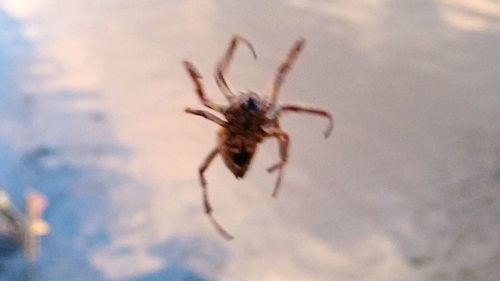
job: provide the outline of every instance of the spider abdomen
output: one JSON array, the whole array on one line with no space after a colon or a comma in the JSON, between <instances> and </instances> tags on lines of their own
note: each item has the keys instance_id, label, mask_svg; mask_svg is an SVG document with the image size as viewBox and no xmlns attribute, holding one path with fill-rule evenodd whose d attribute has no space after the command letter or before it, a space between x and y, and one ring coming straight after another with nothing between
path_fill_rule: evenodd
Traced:
<instances>
[{"instance_id":1,"label":"spider abdomen","mask_svg":"<svg viewBox=\"0 0 500 281\"><path fill-rule=\"evenodd\" d=\"M218 136L220 145L219 152L222 157L225 164L228 168L235 176L237 178L243 178L249 167L255 153L259 139L250 139L242 134L235 134L223 128L219 132Z\"/></svg>"}]
</instances>

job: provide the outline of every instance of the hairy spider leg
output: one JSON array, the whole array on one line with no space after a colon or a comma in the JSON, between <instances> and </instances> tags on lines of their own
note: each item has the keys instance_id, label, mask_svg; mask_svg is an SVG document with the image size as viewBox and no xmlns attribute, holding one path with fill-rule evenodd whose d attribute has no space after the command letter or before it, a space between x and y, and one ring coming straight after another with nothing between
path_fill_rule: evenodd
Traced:
<instances>
[{"instance_id":1,"label":"hairy spider leg","mask_svg":"<svg viewBox=\"0 0 500 281\"><path fill-rule=\"evenodd\" d=\"M329 136L333 130L334 122L334 120L331 113L325 110L316 108L297 105L281 105L280 108L280 112L290 112L303 113L322 116L328 119L328 123L327 127L324 132L324 134L325 138Z\"/></svg>"},{"instance_id":2,"label":"hairy spider leg","mask_svg":"<svg viewBox=\"0 0 500 281\"><path fill-rule=\"evenodd\" d=\"M209 108L221 113L225 112L223 106L218 105L213 102L209 99L206 96L205 92L201 83L201 79L202 77L194 66L193 64L188 61L184 61L183 63L185 68L194 84L194 89L198 96L202 104Z\"/></svg>"},{"instance_id":3,"label":"hairy spider leg","mask_svg":"<svg viewBox=\"0 0 500 281\"><path fill-rule=\"evenodd\" d=\"M227 127L228 125L228 123L211 113L206 111L200 110L192 109L188 107L188 108L185 109L185 112L196 115L201 116L223 127Z\"/></svg>"},{"instance_id":4,"label":"hairy spider leg","mask_svg":"<svg viewBox=\"0 0 500 281\"><path fill-rule=\"evenodd\" d=\"M282 63L279 67L276 74L275 78L272 84L270 94L270 98L271 106L275 106L278 96L281 87L283 83L285 77L290 70L292 66L298 55L303 48L305 44L305 39L299 37L294 43L288 52L287 55Z\"/></svg>"},{"instance_id":5,"label":"hairy spider leg","mask_svg":"<svg viewBox=\"0 0 500 281\"><path fill-rule=\"evenodd\" d=\"M219 88L229 102L234 96L227 83L224 77L231 61L233 57L235 50L239 42L241 42L248 46L252 53L254 59L258 59L256 53L251 43L247 40L239 35L235 35L230 42L229 46L224 55L217 65L215 70L214 77L217 84Z\"/></svg>"},{"instance_id":6,"label":"hairy spider leg","mask_svg":"<svg viewBox=\"0 0 500 281\"><path fill-rule=\"evenodd\" d=\"M217 221L213 216L213 210L209 202L207 187L207 183L204 174L205 170L207 169L215 157L219 153L219 149L220 148L216 147L209 153L199 168L199 175L200 181L202 188L203 200L205 212L209 218L212 224L216 229L226 240L231 240L235 238L227 232Z\"/></svg>"},{"instance_id":7,"label":"hairy spider leg","mask_svg":"<svg viewBox=\"0 0 500 281\"><path fill-rule=\"evenodd\" d=\"M277 197L278 191L282 181L284 169L288 159L289 137L287 133L278 128L274 128L267 131L269 137L275 137L278 141L279 145L279 149L280 161L268 168L267 171L270 173L278 170L278 174L276 182L275 187L272 194L273 197Z\"/></svg>"}]
</instances>

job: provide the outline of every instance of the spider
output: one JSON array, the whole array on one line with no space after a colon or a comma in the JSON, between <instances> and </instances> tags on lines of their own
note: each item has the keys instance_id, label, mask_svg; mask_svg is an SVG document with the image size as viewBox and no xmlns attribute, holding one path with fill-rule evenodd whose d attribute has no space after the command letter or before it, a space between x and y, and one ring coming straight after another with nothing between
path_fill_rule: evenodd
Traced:
<instances>
[{"instance_id":1,"label":"spider","mask_svg":"<svg viewBox=\"0 0 500 281\"><path fill-rule=\"evenodd\" d=\"M254 59L257 59L256 53L251 43L241 36L234 35L224 55L217 65L214 73L216 84L228 102L228 105L219 105L210 100L205 93L201 81L201 76L191 62L183 61L184 66L194 85L194 89L203 105L223 115L225 120L218 117L211 112L189 108L184 109L188 113L201 116L221 126L217 135L217 144L206 157L199 168L199 177L202 190L204 209L211 222L218 232L227 240L234 239L217 221L212 214L213 210L208 199L207 182L204 176L206 170L216 156L220 154L228 169L233 173L236 178L243 178L250 164L259 143L266 138L276 138L279 144L279 161L267 169L269 173L277 171L278 173L272 196L276 197L282 181L284 168L288 160L289 135L279 127L279 118L281 114L291 112L313 114L328 118L328 125L324 133L327 138L333 129L333 118L329 112L321 109L290 104L278 105L277 98L285 77L290 70L293 63L304 46L305 41L302 37L296 40L278 69L268 96L262 97L251 91L241 92L236 96L230 88L224 78L236 48L240 42L245 44L253 54Z\"/></svg>"}]
</instances>

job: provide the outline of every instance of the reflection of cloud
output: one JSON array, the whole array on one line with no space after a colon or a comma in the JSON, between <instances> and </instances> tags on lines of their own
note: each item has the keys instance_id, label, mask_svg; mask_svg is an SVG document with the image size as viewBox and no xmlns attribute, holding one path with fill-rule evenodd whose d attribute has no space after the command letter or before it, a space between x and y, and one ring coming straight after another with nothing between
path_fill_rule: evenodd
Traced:
<instances>
[{"instance_id":1,"label":"reflection of cloud","mask_svg":"<svg viewBox=\"0 0 500 281\"><path fill-rule=\"evenodd\" d=\"M367 25L374 24L378 18L380 8L382 8L386 0L380 0L344 1L334 1L336 2L328 1L302 0L289 0L290 5L303 9L309 9L315 12L329 16L337 17L351 22L357 24Z\"/></svg>"},{"instance_id":2,"label":"reflection of cloud","mask_svg":"<svg viewBox=\"0 0 500 281\"><path fill-rule=\"evenodd\" d=\"M411 270L405 263L394 244L385 235L374 233L350 245L329 245L314 237L294 229L289 225L285 226L276 221L277 225L269 226L273 235L266 239L273 239L268 243L276 243L272 246L265 247L258 242L243 241L249 245L246 250L248 254L256 255L256 258L242 263L233 263L220 280L255 280L270 281L293 280L338 281L361 280L394 280L388 277L398 276L398 280L408 280L411 275ZM273 253L256 250L252 254L252 245L256 249L273 249Z\"/></svg>"},{"instance_id":3,"label":"reflection of cloud","mask_svg":"<svg viewBox=\"0 0 500 281\"><path fill-rule=\"evenodd\" d=\"M443 18L448 25L459 30L468 31L478 31L499 30L500 26L499 22L500 18L500 3L490 0L476 0L472 1L466 0L441 0L443 7Z\"/></svg>"},{"instance_id":4,"label":"reflection of cloud","mask_svg":"<svg viewBox=\"0 0 500 281\"><path fill-rule=\"evenodd\" d=\"M441 0L443 3L452 7L459 8L471 12L479 13L481 14L495 16L500 16L500 4L498 1L490 0L476 0L472 1L468 0Z\"/></svg>"},{"instance_id":5,"label":"reflection of cloud","mask_svg":"<svg viewBox=\"0 0 500 281\"><path fill-rule=\"evenodd\" d=\"M443 7L442 14L444 21L453 28L466 31L473 31L498 30L500 27L499 19L500 13L500 3L493 0L479 0L475 1L463 0L437 0L428 2L441 3ZM309 10L325 16L330 16L345 20L361 27L366 31L373 32L375 26L380 18L380 14L386 9L387 1L383 0L337 1L288 0L288 3L292 6L301 9Z\"/></svg>"},{"instance_id":6,"label":"reflection of cloud","mask_svg":"<svg viewBox=\"0 0 500 281\"><path fill-rule=\"evenodd\" d=\"M45 0L5 0L0 2L0 6L7 10L11 15L15 17L22 18L28 17L33 15L42 4L42 3L47 1Z\"/></svg>"},{"instance_id":7,"label":"reflection of cloud","mask_svg":"<svg viewBox=\"0 0 500 281\"><path fill-rule=\"evenodd\" d=\"M370 48L378 42L381 32L379 30L383 12L385 11L387 0L360 0L356 1L348 0L331 1L327 0L286 0L290 5L303 11L308 11L320 16L328 18L332 22L323 21L321 28L322 32L345 33L347 29L354 32L352 34L356 36L360 47Z\"/></svg>"},{"instance_id":8,"label":"reflection of cloud","mask_svg":"<svg viewBox=\"0 0 500 281\"><path fill-rule=\"evenodd\" d=\"M461 30L470 31L480 31L485 29L486 23L484 19L479 16L472 15L452 9L448 9L443 12L444 20L451 26Z\"/></svg>"},{"instance_id":9,"label":"reflection of cloud","mask_svg":"<svg viewBox=\"0 0 500 281\"><path fill-rule=\"evenodd\" d=\"M93 91L98 87L100 71L91 65L89 65L89 52L88 47L84 41L76 37L71 37L67 38L58 38L48 43L45 48L41 49L39 54L40 58L40 62L33 69L38 71L37 75L52 77L43 85L46 91L51 91L62 88L67 88ZM58 71L54 71L54 67L46 62L58 57L57 63L59 64Z\"/></svg>"},{"instance_id":10,"label":"reflection of cloud","mask_svg":"<svg viewBox=\"0 0 500 281\"><path fill-rule=\"evenodd\" d=\"M106 251L98 250L96 254L92 257L92 263L105 274L107 278L122 280L125 278L132 276L136 276L145 272L153 272L162 268L164 265L160 258L152 257L149 253L133 249L126 249L120 253L119 249L114 249L110 251Z\"/></svg>"}]
</instances>

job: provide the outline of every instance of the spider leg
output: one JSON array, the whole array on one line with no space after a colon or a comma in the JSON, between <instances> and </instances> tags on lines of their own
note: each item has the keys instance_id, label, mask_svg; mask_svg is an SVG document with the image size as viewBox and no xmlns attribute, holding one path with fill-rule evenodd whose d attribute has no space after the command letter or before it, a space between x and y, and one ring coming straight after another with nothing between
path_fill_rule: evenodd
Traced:
<instances>
[{"instance_id":1,"label":"spider leg","mask_svg":"<svg viewBox=\"0 0 500 281\"><path fill-rule=\"evenodd\" d=\"M253 55L254 59L257 59L256 53L253 47L249 41L242 37L238 35L234 35L230 42L229 46L224 55L217 65L215 71L214 77L217 84L219 88L229 102L234 96L227 83L224 77L225 73L226 72L233 57L236 48L239 42L241 42L248 46Z\"/></svg>"},{"instance_id":2,"label":"spider leg","mask_svg":"<svg viewBox=\"0 0 500 281\"><path fill-rule=\"evenodd\" d=\"M276 103L280 89L285 77L290 70L292 66L298 55L302 49L305 43L305 39L299 37L294 43L288 52L287 56L278 69L274 80L271 87L270 96L271 105L274 106Z\"/></svg>"},{"instance_id":3,"label":"spider leg","mask_svg":"<svg viewBox=\"0 0 500 281\"><path fill-rule=\"evenodd\" d=\"M280 161L268 168L267 171L270 173L278 170L278 174L276 182L275 187L272 194L273 197L277 197L277 194L282 181L284 169L288 159L289 137L287 133L278 128L274 128L267 131L269 137L274 137L278 140L279 144Z\"/></svg>"},{"instance_id":4,"label":"spider leg","mask_svg":"<svg viewBox=\"0 0 500 281\"><path fill-rule=\"evenodd\" d=\"M203 201L205 213L206 213L210 221L217 231L227 240L232 240L234 237L227 232L217 221L212 214L213 210L211 206L209 201L207 187L207 183L204 174L205 171L218 153L219 153L219 148L217 147L211 151L205 159L202 164L199 168L199 173L200 183L202 187Z\"/></svg>"},{"instance_id":5,"label":"spider leg","mask_svg":"<svg viewBox=\"0 0 500 281\"><path fill-rule=\"evenodd\" d=\"M209 120L214 122L223 127L227 127L228 125L228 123L211 113L206 111L201 110L197 110L189 108L187 108L186 107L185 112L196 115L201 116Z\"/></svg>"},{"instance_id":6,"label":"spider leg","mask_svg":"<svg viewBox=\"0 0 500 281\"><path fill-rule=\"evenodd\" d=\"M310 107L295 105L282 105L280 108L280 112L290 112L303 113L317 115L324 117L328 119L328 123L327 127L324 132L324 134L325 138L329 136L331 133L333 129L334 124L334 120L332 114L326 110Z\"/></svg>"},{"instance_id":7,"label":"spider leg","mask_svg":"<svg viewBox=\"0 0 500 281\"><path fill-rule=\"evenodd\" d=\"M223 106L218 105L213 102L207 98L203 88L203 85L201 83L201 79L202 77L197 70L193 64L188 61L184 61L183 63L185 68L194 84L194 88L202 104L208 107L209 108L221 113L225 112Z\"/></svg>"}]
</instances>

